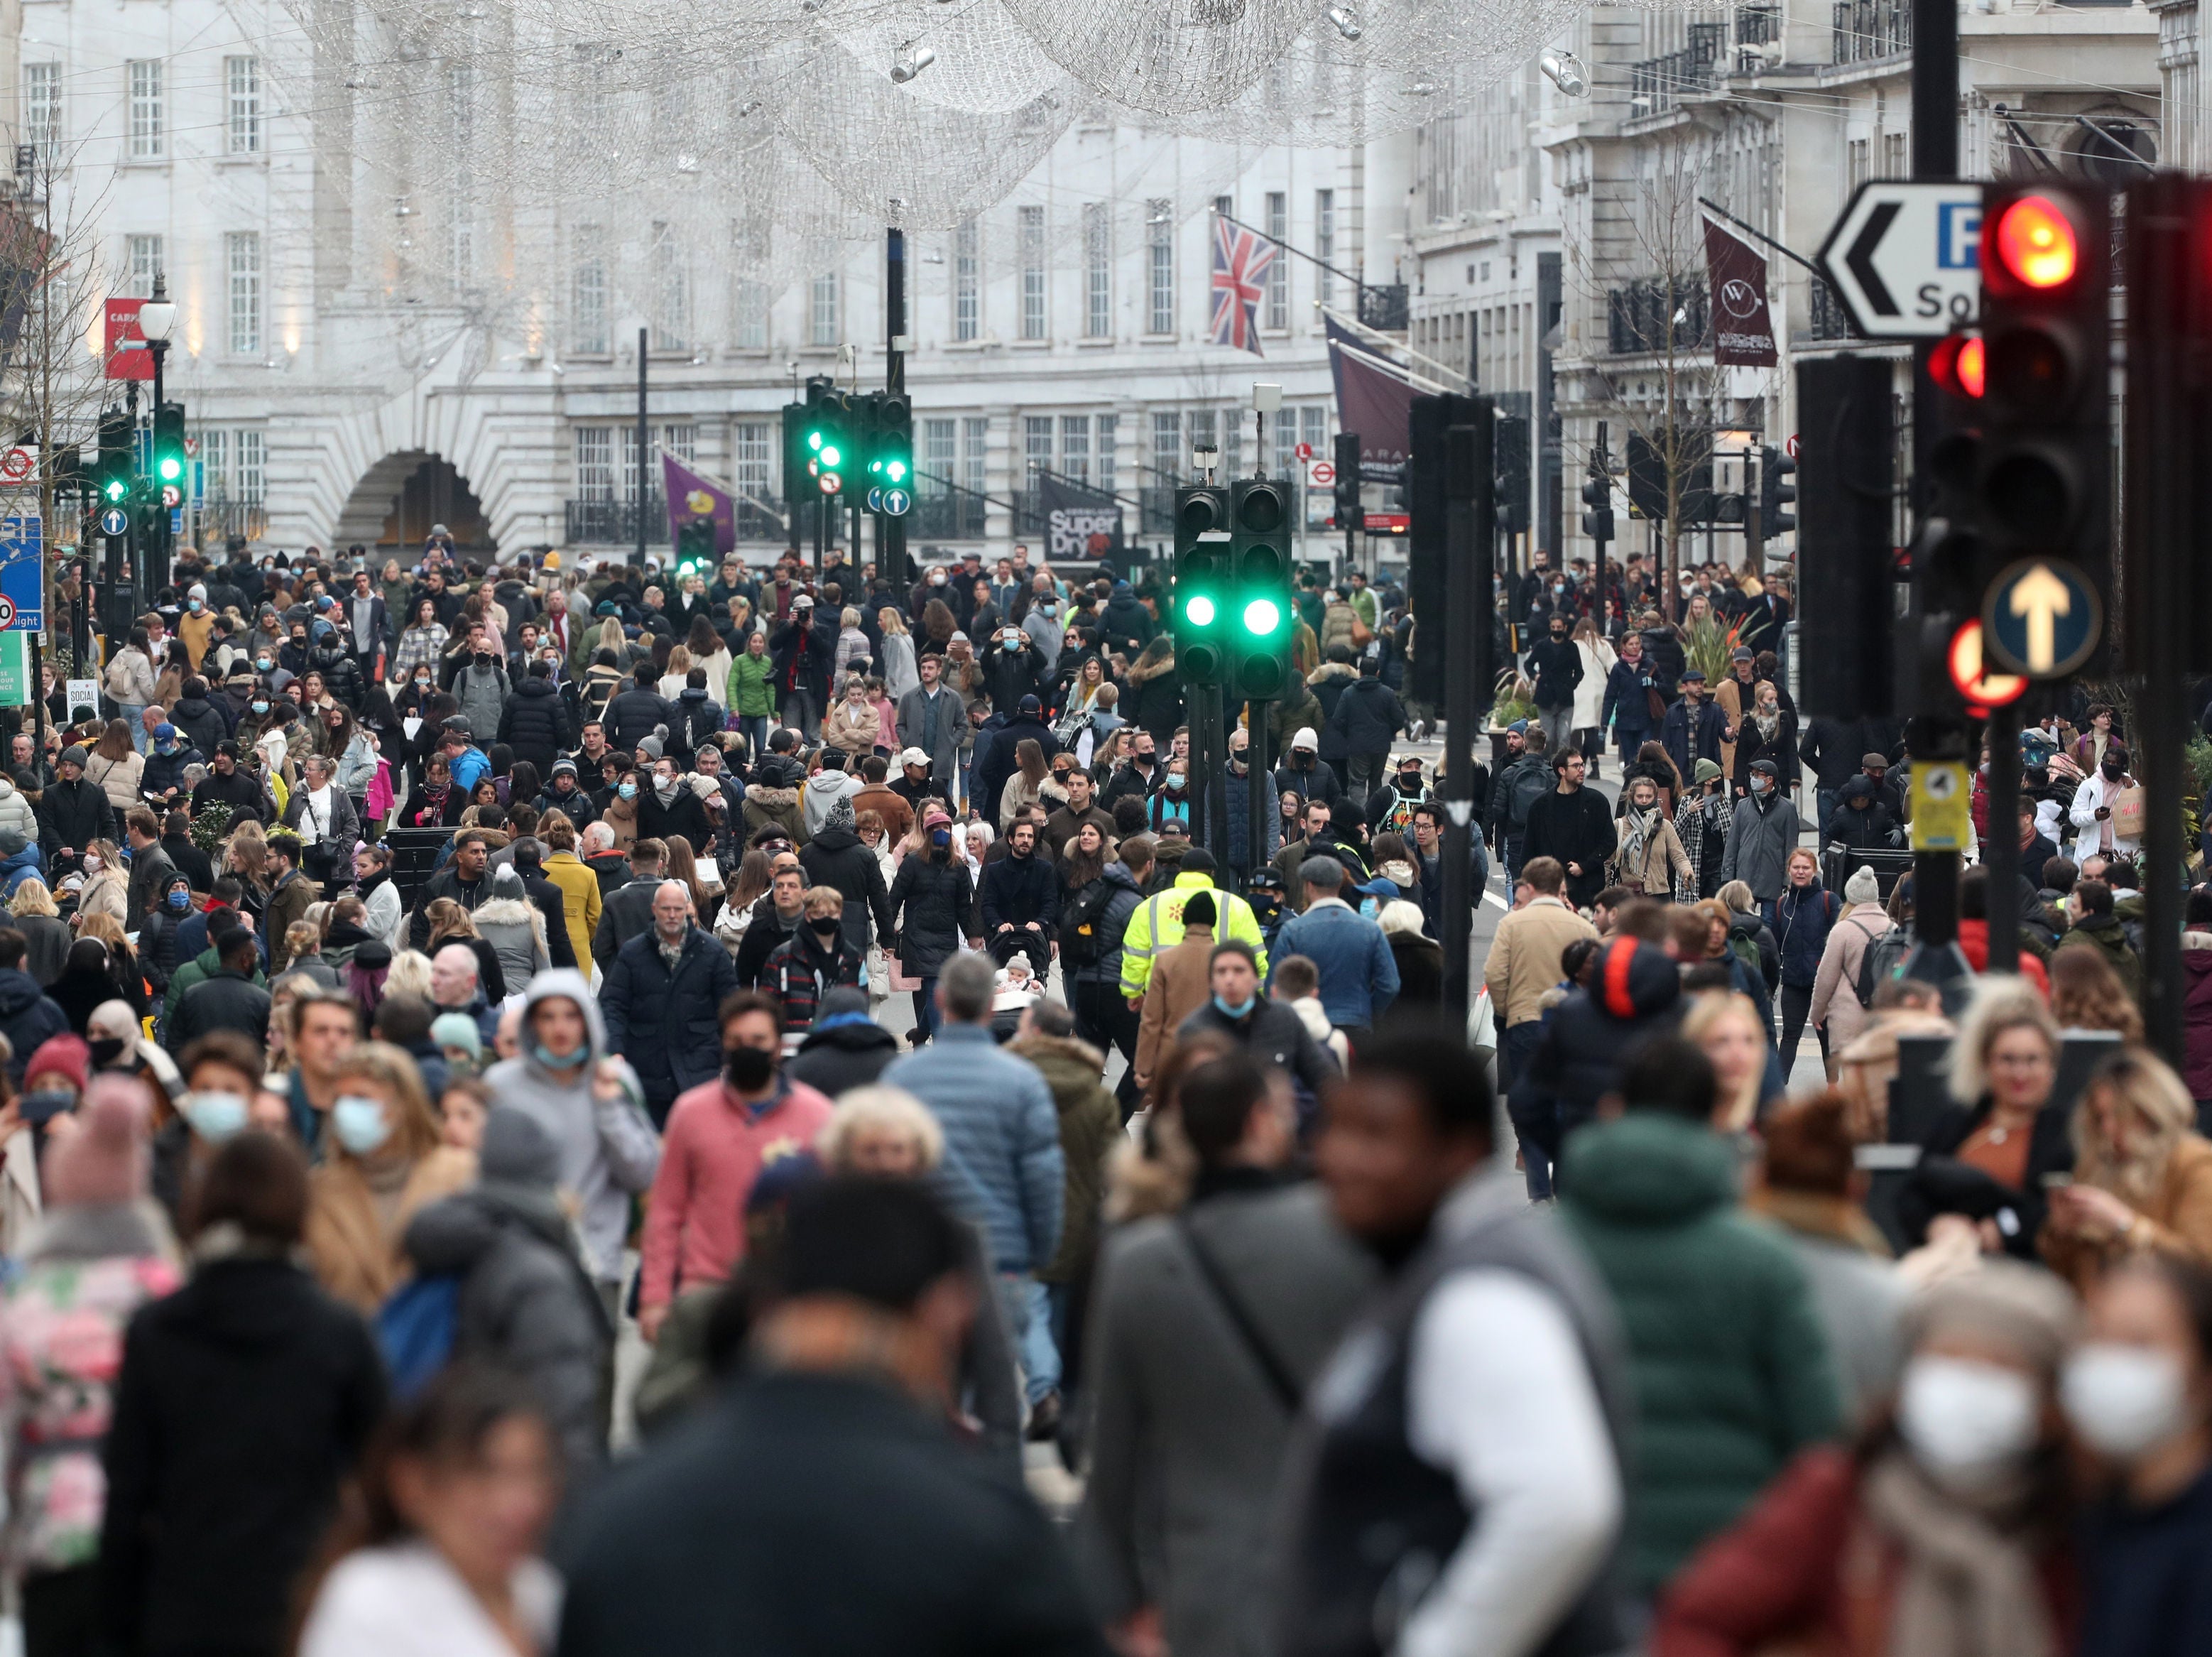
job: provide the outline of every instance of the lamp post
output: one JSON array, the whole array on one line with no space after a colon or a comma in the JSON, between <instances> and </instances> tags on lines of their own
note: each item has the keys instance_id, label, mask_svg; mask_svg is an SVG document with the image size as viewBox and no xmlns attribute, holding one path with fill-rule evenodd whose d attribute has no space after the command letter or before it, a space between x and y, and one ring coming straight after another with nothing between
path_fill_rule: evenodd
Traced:
<instances>
[{"instance_id":1,"label":"lamp post","mask_svg":"<svg viewBox=\"0 0 2212 1657\"><path fill-rule=\"evenodd\" d=\"M142 305L139 315L140 331L154 356L153 391L154 420L157 434L161 427L164 402L163 375L165 360L178 309L167 295L165 272L156 270L152 295ZM169 509L164 501L150 539L153 545L139 549L141 561L148 567L141 572L149 597L168 581L172 549Z\"/></svg>"}]
</instances>

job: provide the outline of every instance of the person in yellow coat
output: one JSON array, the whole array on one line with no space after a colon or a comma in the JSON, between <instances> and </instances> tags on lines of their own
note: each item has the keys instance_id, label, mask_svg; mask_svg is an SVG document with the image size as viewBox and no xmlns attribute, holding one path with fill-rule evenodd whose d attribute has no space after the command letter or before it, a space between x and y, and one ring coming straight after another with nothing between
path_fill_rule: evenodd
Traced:
<instances>
[{"instance_id":1,"label":"person in yellow coat","mask_svg":"<svg viewBox=\"0 0 2212 1657\"><path fill-rule=\"evenodd\" d=\"M588 963L603 905L598 874L583 863L578 853L578 827L563 813L555 811L540 820L538 832L550 848L542 867L544 876L562 890L564 918L579 963Z\"/></svg>"}]
</instances>

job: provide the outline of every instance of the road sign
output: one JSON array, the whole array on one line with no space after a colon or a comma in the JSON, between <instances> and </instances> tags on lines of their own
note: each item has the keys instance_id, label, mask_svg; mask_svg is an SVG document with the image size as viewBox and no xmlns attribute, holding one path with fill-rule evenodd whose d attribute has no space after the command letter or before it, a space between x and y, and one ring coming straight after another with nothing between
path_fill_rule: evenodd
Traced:
<instances>
[{"instance_id":1,"label":"road sign","mask_svg":"<svg viewBox=\"0 0 2212 1657\"><path fill-rule=\"evenodd\" d=\"M912 504L912 496L908 490L901 487L892 487L883 491L882 510L889 515L902 516L908 513Z\"/></svg>"},{"instance_id":2,"label":"road sign","mask_svg":"<svg viewBox=\"0 0 2212 1657\"><path fill-rule=\"evenodd\" d=\"M189 436L184 440L184 451L187 457L196 456L198 449L198 440Z\"/></svg>"},{"instance_id":3,"label":"road sign","mask_svg":"<svg viewBox=\"0 0 2212 1657\"><path fill-rule=\"evenodd\" d=\"M28 658L29 635L21 631L0 631L0 707L28 707L31 702Z\"/></svg>"},{"instance_id":4,"label":"road sign","mask_svg":"<svg viewBox=\"0 0 2212 1657\"><path fill-rule=\"evenodd\" d=\"M884 490L879 486L871 486L866 496L866 504L868 510L880 512L883 509Z\"/></svg>"},{"instance_id":5,"label":"road sign","mask_svg":"<svg viewBox=\"0 0 2212 1657\"><path fill-rule=\"evenodd\" d=\"M111 380L151 380L155 377L153 355L140 329L139 313L145 301L138 298L108 298L105 305L105 377Z\"/></svg>"},{"instance_id":6,"label":"road sign","mask_svg":"<svg viewBox=\"0 0 2212 1657\"><path fill-rule=\"evenodd\" d=\"M1310 461L1313 457L1313 449L1311 445L1303 442L1296 445L1295 451L1296 458L1302 461Z\"/></svg>"},{"instance_id":7,"label":"road sign","mask_svg":"<svg viewBox=\"0 0 2212 1657\"><path fill-rule=\"evenodd\" d=\"M1978 259L1982 206L1982 186L1972 183L1881 180L1860 186L1818 255L1830 283L1862 333L1875 338L1933 338L1975 324L1980 312L1981 283Z\"/></svg>"},{"instance_id":8,"label":"road sign","mask_svg":"<svg viewBox=\"0 0 2212 1657\"><path fill-rule=\"evenodd\" d=\"M19 485L36 479L38 450L36 446L9 446L0 453L0 483Z\"/></svg>"},{"instance_id":9,"label":"road sign","mask_svg":"<svg viewBox=\"0 0 2212 1657\"><path fill-rule=\"evenodd\" d=\"M2101 637L2101 606L2098 594L2076 565L2058 561L2030 557L2007 567L1990 585L1982 613L1984 633L1991 659L2037 679L2062 679L2078 669L2094 650Z\"/></svg>"},{"instance_id":10,"label":"road sign","mask_svg":"<svg viewBox=\"0 0 2212 1657\"><path fill-rule=\"evenodd\" d=\"M121 536L127 533L129 523L128 514L121 508L111 507L102 511L98 521L102 533L110 536Z\"/></svg>"},{"instance_id":11,"label":"road sign","mask_svg":"<svg viewBox=\"0 0 2212 1657\"><path fill-rule=\"evenodd\" d=\"M70 679L64 681L64 701L72 722L96 716L99 708L100 694L98 680L94 679Z\"/></svg>"},{"instance_id":12,"label":"road sign","mask_svg":"<svg viewBox=\"0 0 2212 1657\"><path fill-rule=\"evenodd\" d=\"M34 514L0 516L0 596L7 599L15 613L5 631L45 631L42 519Z\"/></svg>"},{"instance_id":13,"label":"road sign","mask_svg":"<svg viewBox=\"0 0 2212 1657\"><path fill-rule=\"evenodd\" d=\"M1337 477L1337 472L1333 461L1325 460L1309 460L1306 467L1306 481L1310 490L1333 490Z\"/></svg>"},{"instance_id":14,"label":"road sign","mask_svg":"<svg viewBox=\"0 0 2212 1657\"><path fill-rule=\"evenodd\" d=\"M1982 709L2006 705L2018 699L2027 689L2027 681L2020 676L1993 670L1984 661L1983 624L1971 619L1961 625L1953 637L1948 658L1950 674L1955 687L1969 704Z\"/></svg>"},{"instance_id":15,"label":"road sign","mask_svg":"<svg viewBox=\"0 0 2212 1657\"><path fill-rule=\"evenodd\" d=\"M1969 789L1966 766L1960 762L1914 762L1911 782L1912 814L1911 846L1916 852L1964 850L1971 830Z\"/></svg>"},{"instance_id":16,"label":"road sign","mask_svg":"<svg viewBox=\"0 0 2212 1657\"><path fill-rule=\"evenodd\" d=\"M13 604L3 595L0 595L0 631L5 631L12 627L15 613Z\"/></svg>"}]
</instances>

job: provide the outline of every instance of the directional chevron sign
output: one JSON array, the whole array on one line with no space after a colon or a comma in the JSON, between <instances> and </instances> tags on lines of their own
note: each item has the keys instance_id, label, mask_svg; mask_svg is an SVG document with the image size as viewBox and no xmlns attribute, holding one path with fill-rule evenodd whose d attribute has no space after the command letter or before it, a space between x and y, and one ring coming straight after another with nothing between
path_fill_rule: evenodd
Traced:
<instances>
[{"instance_id":1,"label":"directional chevron sign","mask_svg":"<svg viewBox=\"0 0 2212 1657\"><path fill-rule=\"evenodd\" d=\"M1979 315L1981 285L1978 255L1982 206L1981 188L1976 183L1874 181L1860 186L1820 250L1818 262L1861 333L1873 338L1933 338L1975 324Z\"/></svg>"}]
</instances>

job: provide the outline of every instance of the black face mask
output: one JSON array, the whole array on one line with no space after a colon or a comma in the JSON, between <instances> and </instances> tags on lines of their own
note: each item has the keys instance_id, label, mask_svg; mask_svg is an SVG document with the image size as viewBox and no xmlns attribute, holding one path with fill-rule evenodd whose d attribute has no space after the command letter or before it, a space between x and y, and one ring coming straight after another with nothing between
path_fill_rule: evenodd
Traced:
<instances>
[{"instance_id":1,"label":"black face mask","mask_svg":"<svg viewBox=\"0 0 2212 1657\"><path fill-rule=\"evenodd\" d=\"M488 652L477 652L474 658L477 666L484 667L490 665L493 659L491 655Z\"/></svg>"},{"instance_id":2,"label":"black face mask","mask_svg":"<svg viewBox=\"0 0 2212 1657\"><path fill-rule=\"evenodd\" d=\"M2125 762L2107 758L2100 765L2101 773L2108 779L2118 780L2125 774Z\"/></svg>"},{"instance_id":3,"label":"black face mask","mask_svg":"<svg viewBox=\"0 0 2212 1657\"><path fill-rule=\"evenodd\" d=\"M90 1056L95 1066L104 1068L112 1063L122 1053L125 1045L121 1039L113 1038L98 1038L88 1043Z\"/></svg>"},{"instance_id":4,"label":"black face mask","mask_svg":"<svg viewBox=\"0 0 2212 1657\"><path fill-rule=\"evenodd\" d=\"M832 917L825 919L811 921L808 923L811 929L825 945L833 945L842 931L842 921L837 917Z\"/></svg>"},{"instance_id":5,"label":"black face mask","mask_svg":"<svg viewBox=\"0 0 2212 1657\"><path fill-rule=\"evenodd\" d=\"M775 1072L775 1056L763 1050L749 1046L740 1046L726 1054L726 1075L732 1086L742 1093L757 1093L767 1085Z\"/></svg>"}]
</instances>

